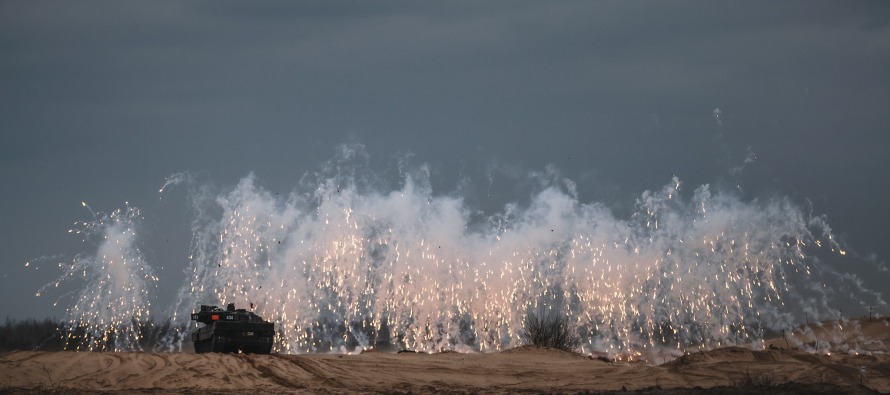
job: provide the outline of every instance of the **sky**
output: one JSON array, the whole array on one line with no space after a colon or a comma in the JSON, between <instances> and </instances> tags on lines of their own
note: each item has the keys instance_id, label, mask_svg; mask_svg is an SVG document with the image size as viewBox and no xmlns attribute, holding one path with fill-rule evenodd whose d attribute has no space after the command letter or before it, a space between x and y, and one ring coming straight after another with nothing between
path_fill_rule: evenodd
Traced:
<instances>
[{"instance_id":1,"label":"sky","mask_svg":"<svg viewBox=\"0 0 890 395\"><path fill-rule=\"evenodd\" d=\"M530 172L554 171L576 182L578 201L601 203L620 216L628 216L642 191L659 189L677 176L689 190L704 184L735 191L746 201L784 196L825 218L852 257L828 263L861 276L867 285L887 295L888 273L880 270L888 259L890 163L890 3L883 1L677 1L293 2L8 1L0 0L0 297L0 316L16 319L63 316L65 300L53 307L56 296L37 298L34 292L60 275L54 264L96 250L67 230L93 218L90 210L108 212L128 205L139 208L146 220L142 249L161 281L160 303L181 284L191 238L187 188L158 193L168 176L185 172L224 189L251 173L265 190L286 193L331 158L344 143L363 146L371 168L383 178L396 177L401 163L428 164L434 194L464 194L468 204L485 213L496 213L507 203L528 201Z\"/></svg>"}]
</instances>

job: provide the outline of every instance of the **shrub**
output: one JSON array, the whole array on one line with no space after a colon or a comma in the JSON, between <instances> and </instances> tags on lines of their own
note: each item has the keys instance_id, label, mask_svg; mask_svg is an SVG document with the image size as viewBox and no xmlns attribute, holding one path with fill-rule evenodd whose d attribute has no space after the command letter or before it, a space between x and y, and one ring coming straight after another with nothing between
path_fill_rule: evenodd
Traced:
<instances>
[{"instance_id":1,"label":"shrub","mask_svg":"<svg viewBox=\"0 0 890 395\"><path fill-rule=\"evenodd\" d=\"M731 378L730 383L732 387L743 388L768 388L776 386L780 384L778 379L772 373L757 372L753 373L747 369L741 376Z\"/></svg>"},{"instance_id":2,"label":"shrub","mask_svg":"<svg viewBox=\"0 0 890 395\"><path fill-rule=\"evenodd\" d=\"M529 313L525 319L521 335L526 343L541 347L550 347L570 351L576 349L580 344L580 339L569 323L568 317L557 313L547 312L549 313Z\"/></svg>"}]
</instances>

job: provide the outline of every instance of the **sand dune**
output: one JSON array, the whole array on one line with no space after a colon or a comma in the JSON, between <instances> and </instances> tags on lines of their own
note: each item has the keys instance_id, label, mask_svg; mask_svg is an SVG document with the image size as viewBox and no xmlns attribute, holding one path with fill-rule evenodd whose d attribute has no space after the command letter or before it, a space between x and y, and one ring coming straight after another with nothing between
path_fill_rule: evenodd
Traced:
<instances>
[{"instance_id":1,"label":"sand dune","mask_svg":"<svg viewBox=\"0 0 890 395\"><path fill-rule=\"evenodd\" d=\"M547 348L524 347L499 353L484 354L440 353L435 354L370 352L359 355L249 355L227 354L74 352L14 352L0 355L0 385L7 390L86 392L140 392L215 393L238 392L287 393L437 393L519 393L569 393L629 390L654 392L673 389L691 389L683 393L698 393L710 388L722 392L737 389L746 372L755 377L768 377L773 385L770 392L784 391L792 393L808 385L807 390L825 393L838 392L890 392L890 355L880 352L861 354L846 352L818 353L796 350L771 350L753 351L747 348L731 347L689 354L668 363L656 366L641 362L609 362L587 356ZM882 320L859 325L858 333L868 333L882 341L889 334Z\"/></svg>"},{"instance_id":2,"label":"sand dune","mask_svg":"<svg viewBox=\"0 0 890 395\"><path fill-rule=\"evenodd\" d=\"M822 352L881 352L887 350L890 339L890 322L886 319L877 319L871 320L865 318L856 320L840 321L828 321L805 325L786 331L782 336L771 339L766 343L776 348L795 349Z\"/></svg>"},{"instance_id":3,"label":"sand dune","mask_svg":"<svg viewBox=\"0 0 890 395\"><path fill-rule=\"evenodd\" d=\"M247 355L219 354L74 352L14 352L0 356L0 382L7 389L107 392L158 391L181 392L228 392L257 391L269 393L305 392L358 393L369 392L489 392L493 393L544 392L573 393L591 391L662 389L729 386L745 372L773 375L774 383L833 384L852 388L860 384L859 366L867 367L863 382L869 388L883 392L890 391L890 355L862 356L817 355L795 351L756 351L735 347L688 355L661 366L652 366L642 363L611 363L557 350L532 348L495 354L467 354L373 353L358 355Z\"/></svg>"}]
</instances>

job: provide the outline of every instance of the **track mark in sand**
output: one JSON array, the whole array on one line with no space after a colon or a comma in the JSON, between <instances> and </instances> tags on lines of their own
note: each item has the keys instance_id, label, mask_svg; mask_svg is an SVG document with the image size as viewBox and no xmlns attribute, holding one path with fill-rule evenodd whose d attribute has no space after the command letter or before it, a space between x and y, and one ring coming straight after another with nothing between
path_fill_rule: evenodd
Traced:
<instances>
[{"instance_id":1,"label":"track mark in sand","mask_svg":"<svg viewBox=\"0 0 890 395\"><path fill-rule=\"evenodd\" d=\"M170 377L172 364L169 359L171 357L167 354L143 353L133 354L134 360L138 363L137 374L134 378L138 378L143 384L152 388L159 388L164 386L168 376Z\"/></svg>"},{"instance_id":2,"label":"track mark in sand","mask_svg":"<svg viewBox=\"0 0 890 395\"><path fill-rule=\"evenodd\" d=\"M102 366L99 370L80 375L76 379L80 381L89 376L96 376L96 383L101 384L103 387L112 388L122 380L119 376L122 372L121 367L124 361L122 355L112 352L100 352L98 354L101 359Z\"/></svg>"},{"instance_id":3,"label":"track mark in sand","mask_svg":"<svg viewBox=\"0 0 890 395\"><path fill-rule=\"evenodd\" d=\"M849 366L833 363L824 365L825 369L832 371L837 374L839 379L843 381L844 384L849 385L854 385L859 382L860 378L859 376L859 372L856 368Z\"/></svg>"},{"instance_id":4,"label":"track mark in sand","mask_svg":"<svg viewBox=\"0 0 890 395\"><path fill-rule=\"evenodd\" d=\"M296 380L291 380L296 375L289 375L285 370L284 374L280 374L267 364L262 363L255 357L248 357L244 359L255 369L260 373L261 377L267 377L275 383L280 386L291 389L303 389L307 388L306 385ZM288 361L275 355L271 356L280 361Z\"/></svg>"},{"instance_id":5,"label":"track mark in sand","mask_svg":"<svg viewBox=\"0 0 890 395\"><path fill-rule=\"evenodd\" d=\"M347 386L332 376L334 376L321 367L319 363L300 356L291 356L287 357L283 356L275 356L285 360L298 367L304 371L315 377L324 384L339 388L346 388Z\"/></svg>"},{"instance_id":6,"label":"track mark in sand","mask_svg":"<svg viewBox=\"0 0 890 395\"><path fill-rule=\"evenodd\" d=\"M43 356L47 352L35 351L12 351L5 355L3 359L11 359L17 362L17 366L21 366L21 363L35 359Z\"/></svg>"}]
</instances>

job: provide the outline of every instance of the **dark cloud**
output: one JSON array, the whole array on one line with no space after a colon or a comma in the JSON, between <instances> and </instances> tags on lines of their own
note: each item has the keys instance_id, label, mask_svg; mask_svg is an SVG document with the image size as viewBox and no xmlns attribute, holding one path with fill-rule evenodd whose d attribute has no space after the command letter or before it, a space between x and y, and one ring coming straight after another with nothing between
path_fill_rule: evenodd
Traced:
<instances>
[{"instance_id":1,"label":"dark cloud","mask_svg":"<svg viewBox=\"0 0 890 395\"><path fill-rule=\"evenodd\" d=\"M252 170L273 189L288 190L305 173L330 157L336 144L353 140L365 143L376 167L392 167L394 155L414 152L414 161L431 163L436 189L447 194L457 189L490 191L489 177L495 177L495 198L475 198L488 211L517 198L521 175L553 164L577 183L581 201L600 201L625 211L642 189L658 188L675 173L688 183L742 184L749 198L782 194L813 203L858 250L887 258L885 222L890 215L881 198L890 192L887 126L890 78L890 6L885 2L669 2L451 2L444 4L409 2L0 2L0 175L3 221L1 257L10 274L35 255L77 252L64 233L70 223L83 218L82 199L110 211L125 202L162 212L176 210L157 202L157 188L170 173L189 170L229 184ZM29 280L8 285L27 307L30 293L49 278L29 272ZM5 301L1 310L12 316L39 315ZM758 158L737 177L728 172L743 162L750 149ZM156 246L159 261L174 255ZM472 177L473 185L459 184L464 177Z\"/></svg>"}]
</instances>

